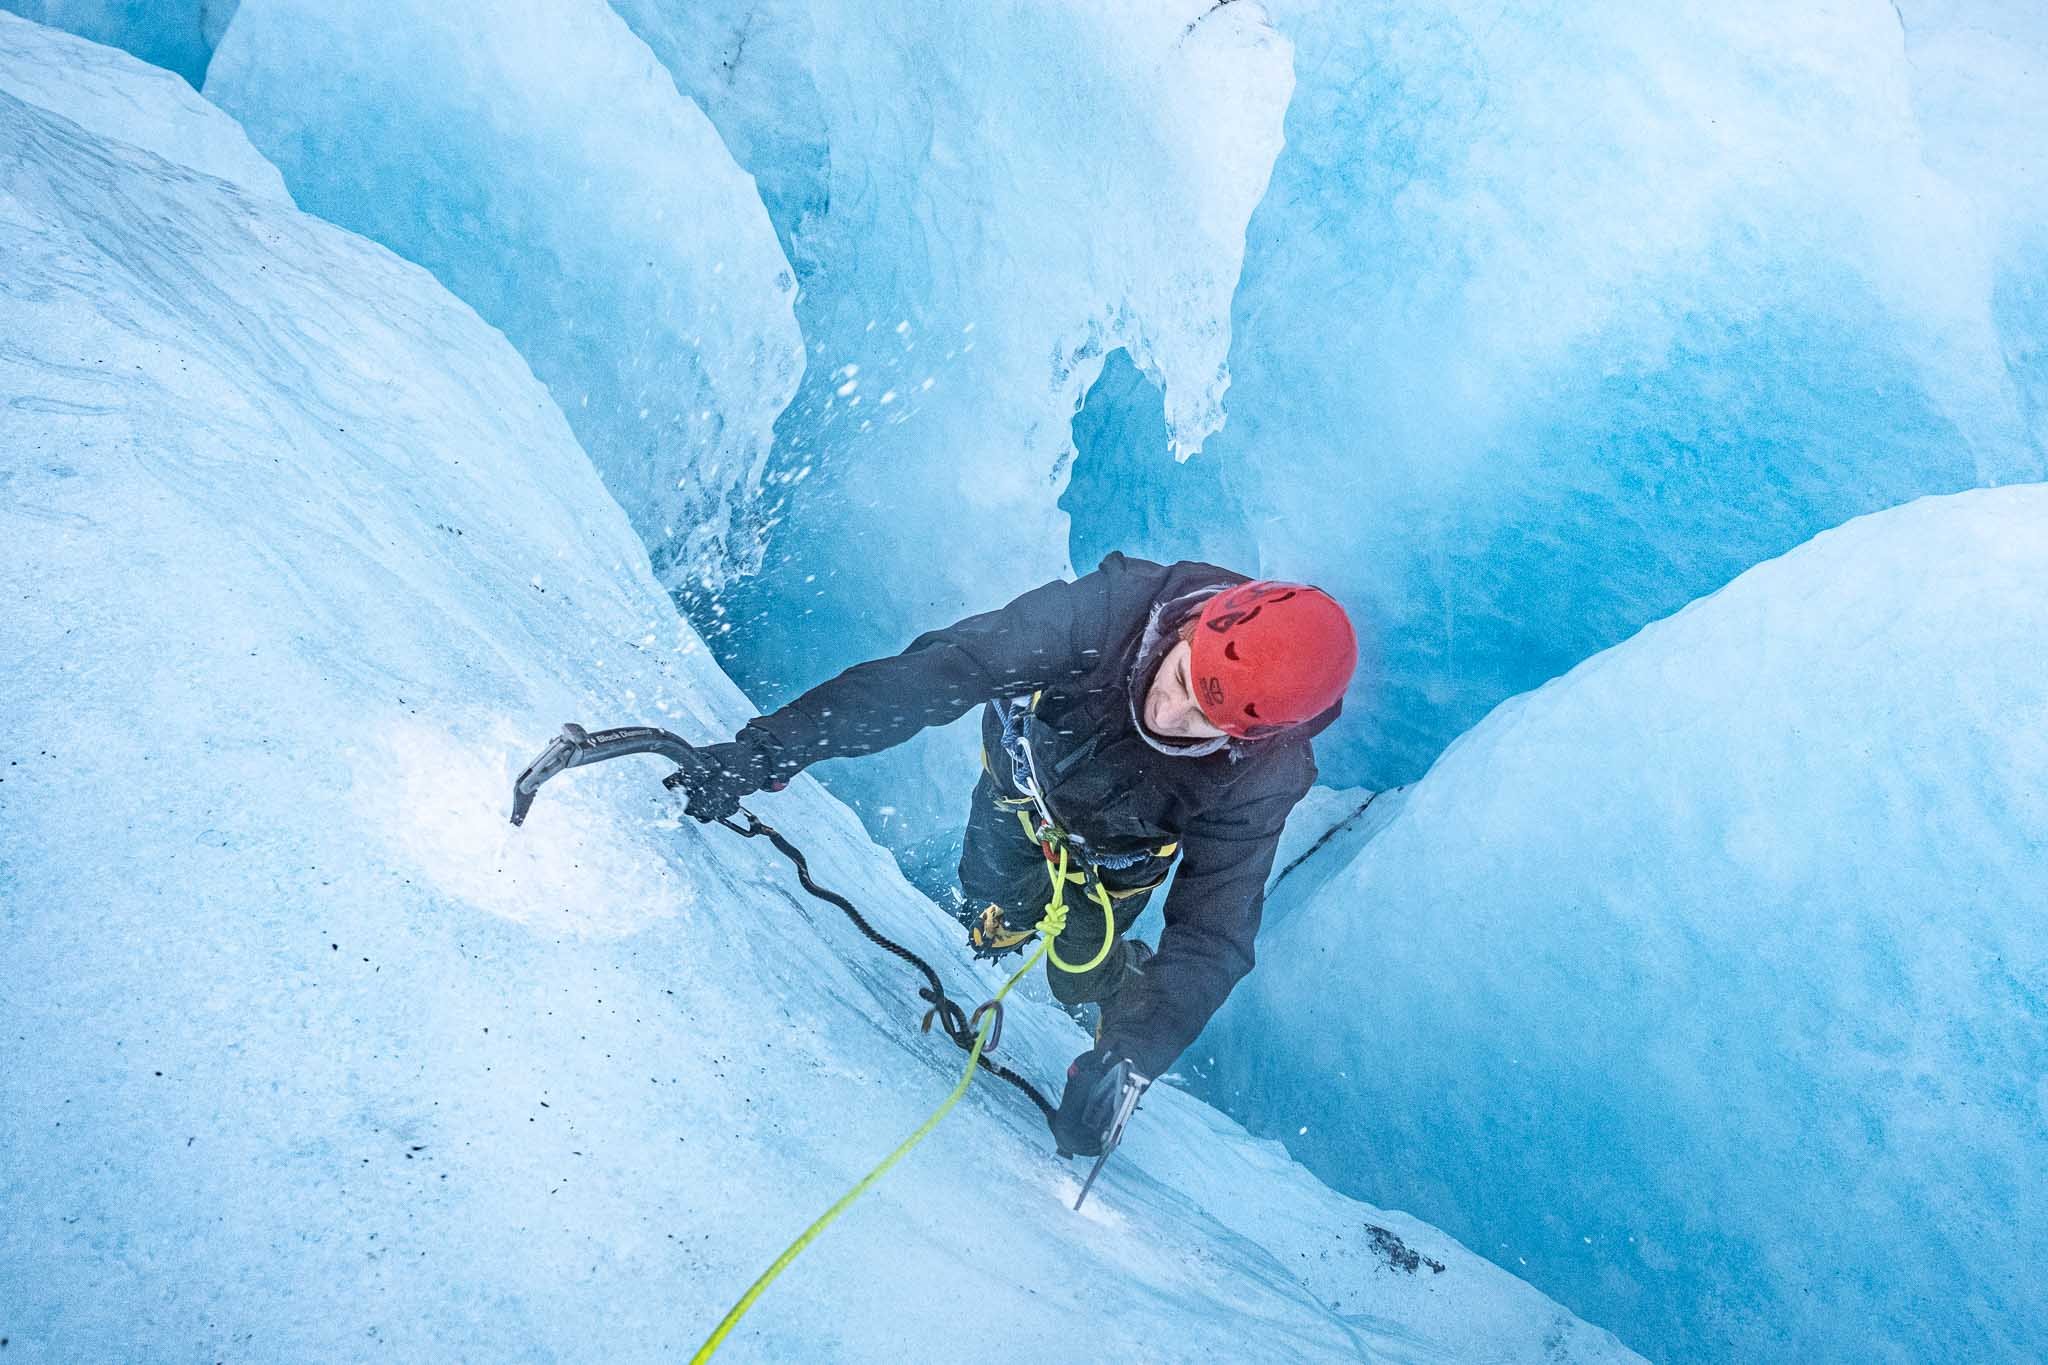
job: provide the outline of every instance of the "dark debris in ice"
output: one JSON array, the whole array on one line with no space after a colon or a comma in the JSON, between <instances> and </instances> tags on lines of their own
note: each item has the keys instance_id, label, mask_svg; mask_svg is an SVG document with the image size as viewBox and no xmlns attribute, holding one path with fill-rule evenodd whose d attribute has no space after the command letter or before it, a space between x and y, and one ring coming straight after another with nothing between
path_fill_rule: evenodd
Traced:
<instances>
[{"instance_id":1,"label":"dark debris in ice","mask_svg":"<svg viewBox=\"0 0 2048 1365\"><path fill-rule=\"evenodd\" d=\"M1433 1273L1442 1274L1446 1268L1444 1263L1422 1255L1409 1247L1395 1234L1383 1227L1367 1224L1366 1228L1374 1249L1390 1268L1416 1274L1422 1265L1427 1265Z\"/></svg>"}]
</instances>

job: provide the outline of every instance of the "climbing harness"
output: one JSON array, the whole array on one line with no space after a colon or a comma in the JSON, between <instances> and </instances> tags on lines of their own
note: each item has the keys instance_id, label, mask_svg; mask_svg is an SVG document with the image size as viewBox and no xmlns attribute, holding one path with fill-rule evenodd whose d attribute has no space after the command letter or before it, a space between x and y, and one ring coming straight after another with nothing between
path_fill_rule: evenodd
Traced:
<instances>
[{"instance_id":1,"label":"climbing harness","mask_svg":"<svg viewBox=\"0 0 2048 1365\"><path fill-rule=\"evenodd\" d=\"M1053 967L1069 974L1083 974L1099 966L1106 958L1117 935L1113 901L1153 890L1153 884L1114 892L1102 884L1101 868L1136 865L1151 856L1169 856L1178 846L1169 842L1153 854L1141 853L1108 857L1087 852L1085 842L1065 832L1053 818L1026 726L1044 694L1037 690L1027 698L1016 698L998 712L1002 730L1002 747L1011 764L1011 785L1024 794L1016 798L997 797L999 806L1015 810L1025 838L1039 847L1046 861L1052 896L1044 912L1064 911L1067 885L1078 884L1102 908L1105 923L1102 943L1089 962L1075 966L1062 959L1054 946L1048 948L1047 957ZM1001 906L985 906L969 935L976 958L996 959L1021 948L1039 929L1014 929L1004 923ZM1082 858L1091 870L1071 870L1071 850L1083 848ZM1062 761L1062 770L1093 749L1085 745L1083 751ZM984 769L995 774L985 748L982 755ZM1027 806L1039 816L1035 826Z\"/></svg>"},{"instance_id":2,"label":"climbing harness","mask_svg":"<svg viewBox=\"0 0 2048 1365\"><path fill-rule=\"evenodd\" d=\"M814 882L802 851L743 806L744 826L726 816L716 822L746 838L764 837L791 861L806 892L842 910L867 939L922 971L928 984L917 993L929 1004L922 1026L928 1032L934 1020L968 1055L961 1077L943 1103L911 1134L803 1231L747 1290L692 1357L692 1365L708 1361L765 1290L822 1231L937 1127L966 1091L978 1066L987 1069L1027 1095L1049 1121L1056 1110L1028 1080L984 1056L1000 1039L1004 998L1043 957L1066 972L1092 971L1106 956L1115 934L1110 895L1096 883L1107 921L1103 947L1089 963L1076 967L1061 961L1052 947L1068 920L1064 891L1068 880L1086 881L1086 873L1069 873L1069 855L1062 839L1056 863L1051 841L1043 842L1053 893L1033 932L1041 938L1039 946L990 998L969 1015L947 996L935 972L921 957L876 931L848 900ZM511 823L522 826L540 786L567 769L630 754L654 753L687 768L699 762L694 748L673 733L650 727L629 727L592 733L571 723L515 781ZM1120 1109L1103 1160L1113 1148L1136 1098ZM679 772L664 780L669 787L678 786ZM1020 811L1028 834L1030 820Z\"/></svg>"}]
</instances>

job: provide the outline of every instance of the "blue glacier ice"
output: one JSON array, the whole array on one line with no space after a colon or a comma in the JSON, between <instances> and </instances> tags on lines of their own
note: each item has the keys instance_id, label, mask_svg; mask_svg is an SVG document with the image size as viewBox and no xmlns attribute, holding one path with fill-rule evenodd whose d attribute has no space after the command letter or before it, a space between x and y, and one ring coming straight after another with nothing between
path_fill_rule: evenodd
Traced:
<instances>
[{"instance_id":1,"label":"blue glacier ice","mask_svg":"<svg viewBox=\"0 0 2048 1365\"><path fill-rule=\"evenodd\" d=\"M1830 525L1923 494L2042 477L2048 466L2048 195L2042 194L2048 18L2038 5L1985 0L1815 7L1717 0L1661 6L1402 0L1384 5L1268 0L1275 25L1294 46L1297 87L1270 190L1254 216L1232 322L1230 420L1198 457L1219 465L1231 515L1258 540L1244 567L1319 580L1382 621L1383 668L1354 688L1345 725L1318 747L1326 773L1373 787L1408 781L1487 710ZM1129 549L1167 551L1215 520L1215 501L1190 496L1173 519L1137 503L1096 533ZM1117 449L1118 423L1100 420L1083 437Z\"/></svg>"},{"instance_id":2,"label":"blue glacier ice","mask_svg":"<svg viewBox=\"0 0 2048 1365\"><path fill-rule=\"evenodd\" d=\"M342 181L314 207L424 260L511 333L564 403L721 657L765 706L861 657L1118 547L1321 580L1384 622L1384 662L1322 754L1338 780L1380 786L1409 780L1487 709L1830 524L1920 495L2048 473L2048 199L2033 149L2048 135L2048 22L2028 0L1874 0L1788 12L1763 0L1659 7L1425 0L1361 7L1324 0L1182 0L1140 12L1067 4L991 6L949 23L919 4L819 5L787 0L636 0L470 13L402 5L394 14L281 2L251 14L264 54L246 115L290 175ZM632 243L633 197L537 152L622 59L536 56L619 43L614 11L641 37L753 178L796 277L811 367L794 401L774 383L752 414L699 418L758 437L779 410L777 453L720 446L705 498L662 485L673 434L642 442L639 382L555 335L565 281L589 330L647 335L645 280L593 289L569 237ZM900 850L946 828L964 742L955 736L826 776ZM233 5L42 0L39 14L186 70L170 34L217 42ZM413 193L353 193L382 174L404 192L416 175L511 211L409 225ZM362 60L361 92L322 93L317 67L348 73ZM634 135L617 134L606 156L661 164ZM415 24L435 35L420 52L383 53ZM523 235L535 198L556 226L541 243ZM1146 496L1090 496L1110 481Z\"/></svg>"},{"instance_id":3,"label":"blue glacier ice","mask_svg":"<svg viewBox=\"0 0 2048 1365\"><path fill-rule=\"evenodd\" d=\"M791 303L796 285L750 178L735 165L710 123L617 17L594 0L501 0L469 6L333 4L326 0L250 0L240 6L208 69L206 95L241 121L258 147L278 164L301 207L381 242L427 268L509 337L549 388L652 552L657 574L672 587L702 591L759 565L765 514L758 498L774 420L794 391L804 358Z\"/></svg>"},{"instance_id":4,"label":"blue glacier ice","mask_svg":"<svg viewBox=\"0 0 2048 1365\"><path fill-rule=\"evenodd\" d=\"M899 649L917 634L1093 562L1070 565L1061 495L1069 480L1074 410L1116 351L1157 386L1164 423L1156 454L1194 448L1223 421L1232 307L1249 219L1269 180L1293 83L1289 50L1256 4L1176 0L1137 6L1013 0L950 11L919 0L620 0L616 7L718 127L742 166L757 178L803 285L797 309L810 350L804 385L777 425L776 475L783 499L763 573L724 596L735 630L712 641L753 697L770 707L855 660ZM974 765L969 726L857 765L825 765L825 779L859 806L870 828L899 845L957 822Z\"/></svg>"},{"instance_id":5,"label":"blue glacier ice","mask_svg":"<svg viewBox=\"0 0 2048 1365\"><path fill-rule=\"evenodd\" d=\"M150 64L178 73L195 89L203 84L209 59L235 12L237 0L0 0L0 8L45 25L126 50Z\"/></svg>"},{"instance_id":6,"label":"blue glacier ice","mask_svg":"<svg viewBox=\"0 0 2048 1365\"><path fill-rule=\"evenodd\" d=\"M1323 581L1370 621L1374 651L1275 866L1258 973L1180 1066L1180 1081L1298 1156L1162 1086L1079 1224L1034 1112L988 1086L772 1290L728 1354L795 1359L1060 1358L1078 1319L1111 1358L1628 1359L1594 1322L1661 1360L2039 1359L2048 1135L2041 570L2048 420L2048 22L2035 0L1845 0L1841 4L1260 0L1000 0L968 8L813 0L338 0L0 0L164 69L0 13L0 683L14 734L0 782L0 1344L29 1359L677 1356L795 1231L930 1110L958 1072L900 978L753 846L677 823L646 771L583 771L552 785L523 834L503 825L506 782L560 720L657 722L709 739L844 665L1116 549ZM992 985L868 837L887 842L920 889L940 889L974 760L957 732L817 776L762 804L838 885L971 993ZM1081 1044L1064 1015L1020 1003L1003 1052L1047 1080Z\"/></svg>"},{"instance_id":7,"label":"blue glacier ice","mask_svg":"<svg viewBox=\"0 0 2048 1365\"><path fill-rule=\"evenodd\" d=\"M1380 658L1321 751L1333 779L1377 787L1410 780L1487 710L1830 525L1923 494L2042 477L2048 433L2044 197L2040 192L2044 23L2036 6L1983 1L1794 9L1757 1L1657 7L1425 0L1370 6L1303 0L1190 7L1179 32L1088 42L1105 22L1060 5L993 8L986 24L903 23L896 8L621 0L618 6L757 178L799 276L812 371L778 427L777 479L789 481L762 578L736 586L720 655L764 705L930 626L1053 575L1062 525L1074 570L1108 545L1167 558L1187 553L1326 583L1379 622ZM1077 345L1055 281L1091 266L1080 300L1105 296L1103 247L1071 248L1072 224L1161 258L1243 268L1226 324L1187 333L1230 343L1227 363L1160 364L1116 329ZM958 748L936 744L825 776L900 851L956 819ZM1292 65L1285 133L1245 154L1217 125L1257 125L1289 92L1286 71L1203 94L1210 121L1181 120L1154 53L1244 45L1243 70ZM1088 100L1108 80L1179 146L1203 147L1225 167L1196 197L1133 176L1161 160ZM1162 235L1207 203L1229 230L1197 243ZM1241 187L1266 188L1239 243ZM1212 377L1231 381L1222 410L1196 400ZM990 326L1023 339L991 355Z\"/></svg>"},{"instance_id":8,"label":"blue glacier ice","mask_svg":"<svg viewBox=\"0 0 2048 1365\"><path fill-rule=\"evenodd\" d=\"M253 148L241 127L222 117L191 88L158 68L108 47L0 11L0 90L62 115L103 136L130 141L174 163L233 182L249 193L288 201L280 172Z\"/></svg>"},{"instance_id":9,"label":"blue glacier ice","mask_svg":"<svg viewBox=\"0 0 2048 1365\"><path fill-rule=\"evenodd\" d=\"M1494 712L1449 749L1377 833L1338 854L1261 940L1261 964L1194 1047L1206 1088L1341 1189L1425 1216L1660 1361L2019 1361L2048 1354L2048 948L2048 596L2048 484L1926 498L1834 529Z\"/></svg>"},{"instance_id":10,"label":"blue glacier ice","mask_svg":"<svg viewBox=\"0 0 2048 1365\"><path fill-rule=\"evenodd\" d=\"M620 763L558 778L520 832L505 823L510 777L561 720L662 722L695 739L730 730L751 712L654 575L647 551L545 386L502 335L422 268L323 220L132 146L187 106L138 76L135 137L109 138L21 98L14 43L0 53L0 591L0 690L10 710L0 774L0 1332L9 1360L649 1360L681 1357L796 1231L930 1112L958 1075L959 1053L916 1029L915 979L796 888L787 866L761 843L677 820L650 767ZM1159 1086L1082 1216L1069 1212L1076 1172L1050 1157L1040 1116L1006 1088L985 1084L763 1297L721 1356L733 1360L1072 1359L1077 1336L1104 1359L1631 1361L1620 1344L1426 1225L1343 1198L1187 1095ZM806 777L760 809L809 851L815 871L972 997L998 979L961 961L954 924L906 886L849 812ZM1014 1066L1050 1079L1083 1041L1064 1015L1026 1002L1013 1009L1001 1049ZM759 291L731 279L735 317Z\"/></svg>"}]
</instances>

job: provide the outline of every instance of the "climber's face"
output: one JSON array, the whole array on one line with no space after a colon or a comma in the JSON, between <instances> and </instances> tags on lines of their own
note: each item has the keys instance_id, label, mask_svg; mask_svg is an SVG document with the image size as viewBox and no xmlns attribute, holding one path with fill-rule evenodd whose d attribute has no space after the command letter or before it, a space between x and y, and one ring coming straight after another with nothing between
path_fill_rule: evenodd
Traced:
<instances>
[{"instance_id":1,"label":"climber's face","mask_svg":"<svg viewBox=\"0 0 2048 1365\"><path fill-rule=\"evenodd\" d=\"M1163 738L1204 739L1222 736L1225 732L1209 722L1197 703L1189 676L1191 653L1190 644L1183 640L1169 651L1159 666L1145 699L1142 714L1143 723L1152 733Z\"/></svg>"}]
</instances>

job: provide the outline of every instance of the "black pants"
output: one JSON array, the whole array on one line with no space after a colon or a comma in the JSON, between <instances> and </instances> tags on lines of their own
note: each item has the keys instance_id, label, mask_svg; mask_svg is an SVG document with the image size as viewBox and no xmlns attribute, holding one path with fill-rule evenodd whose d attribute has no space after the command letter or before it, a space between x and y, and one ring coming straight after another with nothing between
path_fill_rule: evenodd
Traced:
<instances>
[{"instance_id":1,"label":"black pants","mask_svg":"<svg viewBox=\"0 0 2048 1365\"><path fill-rule=\"evenodd\" d=\"M1028 836L1018 814L1021 810L1035 823L1037 817L1029 799L1005 798L986 771L976 786L964 834L960 876L968 913L975 915L991 903L1001 908L1008 927L1025 928L1037 922L1052 894L1052 880L1042 848ZM1129 888L1126 879L1114 870L1107 874L1114 919L1112 948L1094 968L1079 974L1062 970L1047 960L1047 975L1054 997L1067 1006L1107 1000L1123 985L1130 956L1122 937L1143 911L1153 885ZM1070 863L1069 872L1085 872L1086 882L1069 881L1066 888L1067 922L1052 947L1061 960L1077 965L1093 960L1102 947L1107 921L1097 894L1098 873L1091 865ZM1154 884L1164 876L1164 859L1133 872Z\"/></svg>"}]
</instances>

